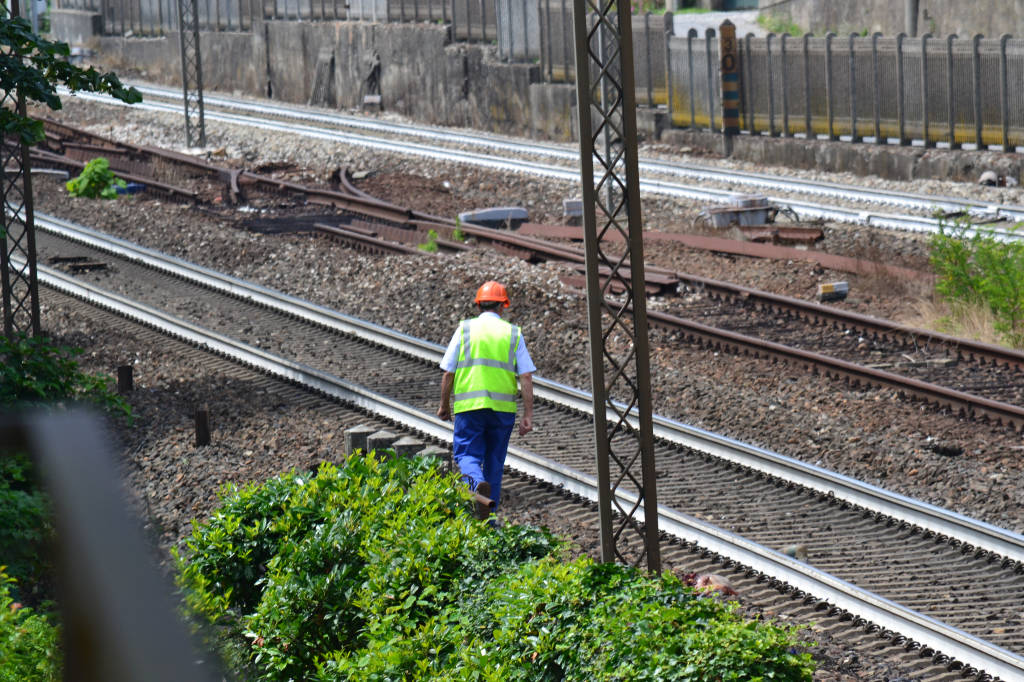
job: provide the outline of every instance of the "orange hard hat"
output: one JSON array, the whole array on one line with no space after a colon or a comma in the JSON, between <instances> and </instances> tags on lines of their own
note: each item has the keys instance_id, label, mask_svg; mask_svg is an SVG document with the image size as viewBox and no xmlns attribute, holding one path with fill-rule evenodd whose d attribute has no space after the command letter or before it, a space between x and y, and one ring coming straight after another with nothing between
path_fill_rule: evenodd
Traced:
<instances>
[{"instance_id":1,"label":"orange hard hat","mask_svg":"<svg viewBox=\"0 0 1024 682\"><path fill-rule=\"evenodd\" d=\"M510 302L505 287L501 284L495 281L489 281L481 285L476 294L474 303L478 304L482 302L488 301L501 302L505 308L510 307Z\"/></svg>"}]
</instances>

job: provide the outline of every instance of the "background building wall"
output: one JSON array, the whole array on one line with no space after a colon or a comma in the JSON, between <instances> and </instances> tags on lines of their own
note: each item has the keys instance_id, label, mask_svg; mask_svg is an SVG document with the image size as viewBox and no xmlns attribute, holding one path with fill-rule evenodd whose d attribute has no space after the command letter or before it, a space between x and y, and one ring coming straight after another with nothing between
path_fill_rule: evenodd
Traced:
<instances>
[{"instance_id":1,"label":"background building wall","mask_svg":"<svg viewBox=\"0 0 1024 682\"><path fill-rule=\"evenodd\" d=\"M905 30L905 0L790 0L776 5L777 0L761 0L761 6L775 5L762 11L818 35L831 31L841 35L881 32L889 37ZM929 33L937 37L956 34L962 37L981 34L987 37L997 37L1006 33L1024 37L1024 0L919 0L918 23L918 34Z\"/></svg>"}]
</instances>

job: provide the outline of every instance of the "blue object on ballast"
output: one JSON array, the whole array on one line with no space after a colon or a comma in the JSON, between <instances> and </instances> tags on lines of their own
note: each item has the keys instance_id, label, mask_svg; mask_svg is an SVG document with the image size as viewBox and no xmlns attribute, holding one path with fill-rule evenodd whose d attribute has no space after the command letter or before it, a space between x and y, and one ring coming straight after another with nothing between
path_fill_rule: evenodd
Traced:
<instances>
[{"instance_id":1,"label":"blue object on ballast","mask_svg":"<svg viewBox=\"0 0 1024 682\"><path fill-rule=\"evenodd\" d=\"M117 186L116 190L118 194L135 194L145 190L147 188L144 184L132 182L128 182L124 187Z\"/></svg>"},{"instance_id":2,"label":"blue object on ballast","mask_svg":"<svg viewBox=\"0 0 1024 682\"><path fill-rule=\"evenodd\" d=\"M499 229L517 229L529 219L526 209L519 207L493 207L460 213L458 217L461 222Z\"/></svg>"}]
</instances>

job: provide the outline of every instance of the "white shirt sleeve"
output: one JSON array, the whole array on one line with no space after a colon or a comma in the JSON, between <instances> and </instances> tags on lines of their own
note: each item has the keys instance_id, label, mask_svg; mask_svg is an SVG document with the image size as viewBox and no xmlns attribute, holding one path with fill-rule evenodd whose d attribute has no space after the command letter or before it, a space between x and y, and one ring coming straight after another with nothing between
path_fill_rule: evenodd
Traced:
<instances>
[{"instance_id":1,"label":"white shirt sleeve","mask_svg":"<svg viewBox=\"0 0 1024 682\"><path fill-rule=\"evenodd\" d=\"M455 372L458 360L461 342L461 324L454 333L450 341L440 364L442 370L448 372Z\"/></svg>"},{"instance_id":2,"label":"white shirt sleeve","mask_svg":"<svg viewBox=\"0 0 1024 682\"><path fill-rule=\"evenodd\" d=\"M533 362L526 347L525 339L520 336L520 342L516 350L516 366L518 374L522 374L531 373L536 371L536 367Z\"/></svg>"}]
</instances>

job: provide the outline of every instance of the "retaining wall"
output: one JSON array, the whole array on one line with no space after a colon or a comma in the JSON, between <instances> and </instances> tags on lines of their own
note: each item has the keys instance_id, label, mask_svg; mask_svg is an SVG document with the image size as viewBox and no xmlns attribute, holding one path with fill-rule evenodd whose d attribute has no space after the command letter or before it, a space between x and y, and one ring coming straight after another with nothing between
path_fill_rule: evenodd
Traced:
<instances>
[{"instance_id":1,"label":"retaining wall","mask_svg":"<svg viewBox=\"0 0 1024 682\"><path fill-rule=\"evenodd\" d=\"M469 127L501 133L564 141L574 140L575 92L571 85L542 83L536 65L498 62L494 46L449 42L447 26L424 24L378 24L363 22L328 22L314 23L269 21L251 33L202 33L203 82L206 90L269 97L279 101L307 104L313 94L317 63L326 53L334 57L332 105L344 110L360 107L376 54L380 60L381 107L424 123ZM1021 180L1021 163L1017 154L939 150L739 135L727 149L722 135L668 129L653 110L638 111L639 125L649 140L661 136L663 141L771 165L870 174L892 179L931 177L973 181L986 169ZM181 67L178 34L160 38L90 38L98 64L116 71L143 70L147 79L181 87Z\"/></svg>"}]
</instances>

